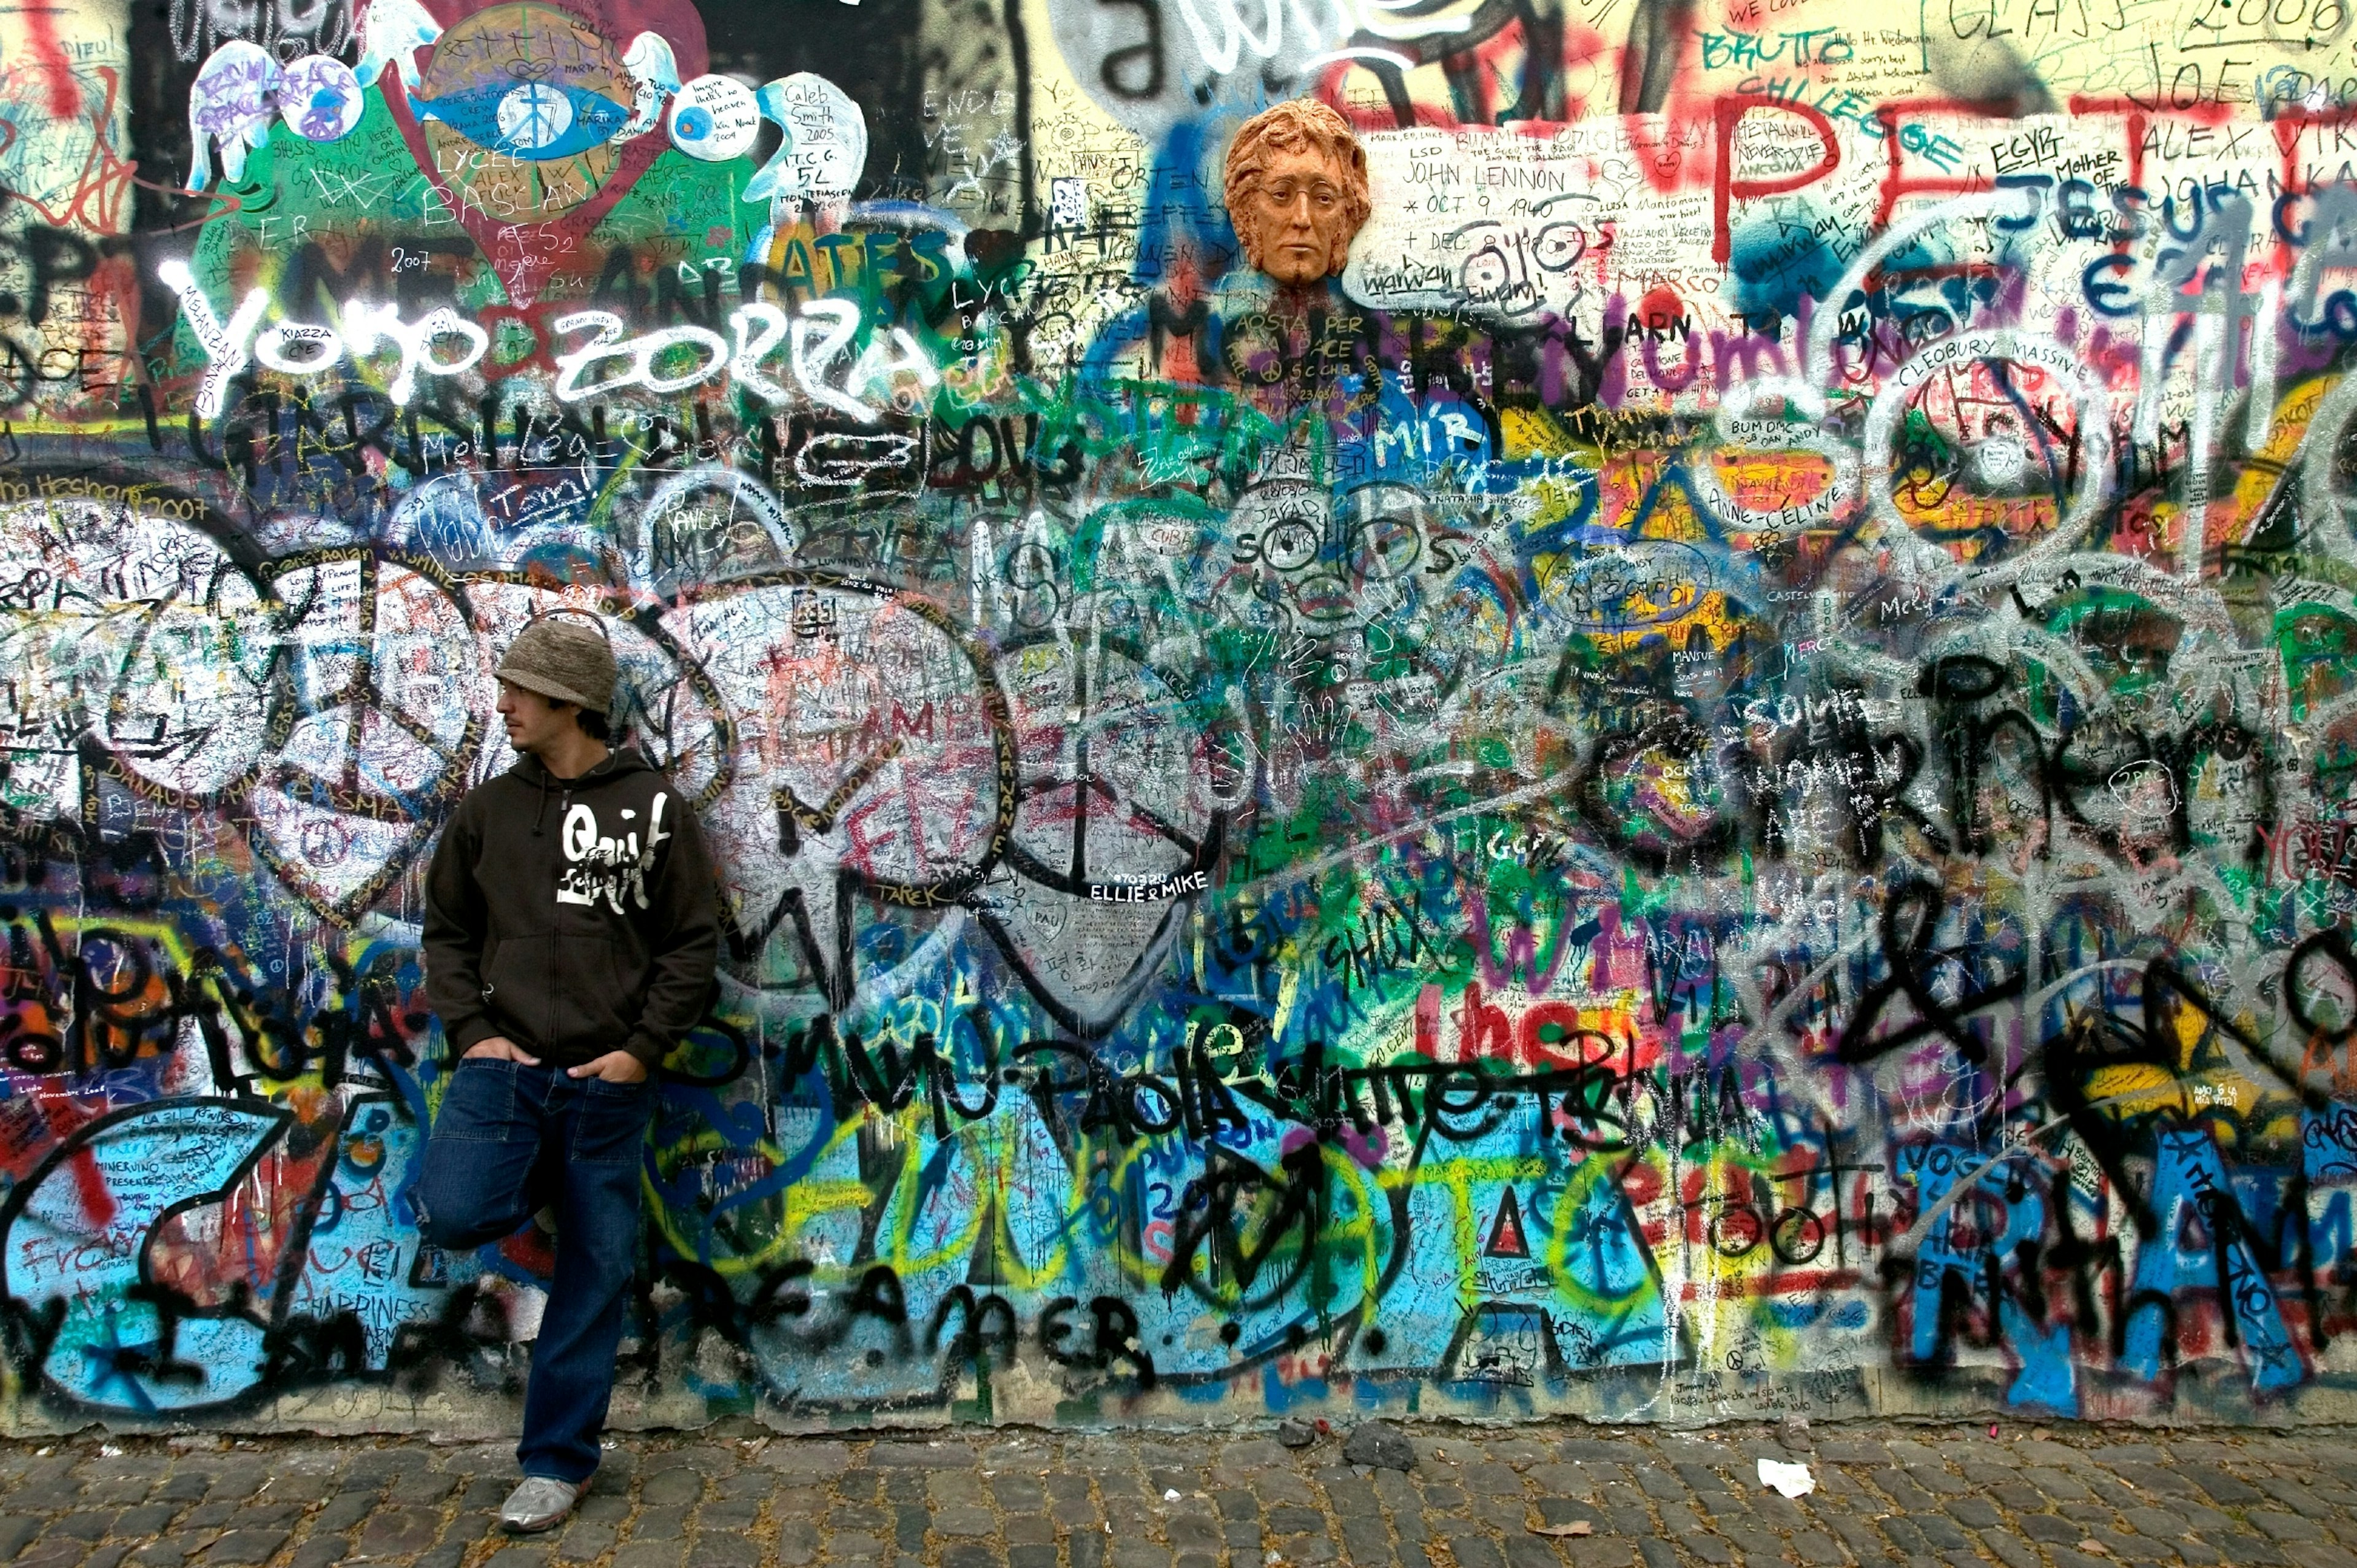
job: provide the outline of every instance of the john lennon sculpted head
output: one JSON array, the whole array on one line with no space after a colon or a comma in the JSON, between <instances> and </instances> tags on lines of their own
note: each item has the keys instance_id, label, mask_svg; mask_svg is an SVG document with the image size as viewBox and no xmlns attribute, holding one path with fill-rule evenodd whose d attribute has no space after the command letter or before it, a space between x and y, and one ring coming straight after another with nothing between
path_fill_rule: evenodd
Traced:
<instances>
[{"instance_id":1,"label":"john lennon sculpted head","mask_svg":"<svg viewBox=\"0 0 2357 1568\"><path fill-rule=\"evenodd\" d=\"M1224 199L1249 264L1281 284L1300 287L1342 272L1351 242L1372 211L1365 152L1341 115L1322 102L1294 100L1275 105L1244 123L1228 150L1224 172Z\"/></svg>"}]
</instances>

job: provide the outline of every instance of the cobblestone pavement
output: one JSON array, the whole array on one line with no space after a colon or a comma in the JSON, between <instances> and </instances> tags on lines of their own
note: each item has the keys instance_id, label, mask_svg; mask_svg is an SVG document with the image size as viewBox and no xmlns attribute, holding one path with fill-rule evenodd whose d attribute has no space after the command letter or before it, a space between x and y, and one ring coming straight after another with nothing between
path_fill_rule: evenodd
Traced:
<instances>
[{"instance_id":1,"label":"cobblestone pavement","mask_svg":"<svg viewBox=\"0 0 2357 1568\"><path fill-rule=\"evenodd\" d=\"M1292 1451L1265 1434L1180 1436L993 1431L842 1439L667 1434L622 1437L576 1518L552 1536L518 1540L499 1534L490 1517L516 1476L505 1444L437 1445L416 1440L102 1438L0 1444L0 1559L17 1568L316 1568L366 1563L416 1568L793 1568L822 1563L912 1568L1589 1568L1593 1565L1935 1563L2084 1568L2123 1563L2357 1565L2357 1443L2348 1432L2182 1435L2082 1427L1832 1426L1798 1449L1759 1429L1686 1435L1558 1424L1507 1429L1410 1427L1415 1462L1408 1471L1347 1465L1338 1434ZM1759 1458L1806 1462L1819 1489L1792 1501L1760 1484Z\"/></svg>"}]
</instances>

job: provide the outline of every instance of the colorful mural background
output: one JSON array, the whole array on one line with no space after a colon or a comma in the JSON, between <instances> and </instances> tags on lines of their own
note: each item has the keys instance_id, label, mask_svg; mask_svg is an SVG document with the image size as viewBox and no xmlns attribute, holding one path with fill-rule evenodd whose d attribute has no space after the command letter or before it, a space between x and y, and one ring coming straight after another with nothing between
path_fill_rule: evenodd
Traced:
<instances>
[{"instance_id":1,"label":"colorful mural background","mask_svg":"<svg viewBox=\"0 0 2357 1568\"><path fill-rule=\"evenodd\" d=\"M630 1421L1197 1423L1368 1412L1690 1421L1969 1409L2126 1420L2351 1419L2357 1319L2357 30L2339 0L81 0L0 13L0 1372L15 1430L87 1421L495 1429L511 1421L551 1251L537 1230L462 1258L420 1247L408 1197L443 1073L416 958L422 866L454 799L511 759L487 714L497 651L532 614L561 603L604 617L625 659L627 728L695 800L722 858L731 943L712 1016L668 1064L619 1413ZM1248 113L1298 94L1340 109L1370 149L1376 209L1338 287L1305 306L1247 276L1217 193L1225 139Z\"/></svg>"}]
</instances>

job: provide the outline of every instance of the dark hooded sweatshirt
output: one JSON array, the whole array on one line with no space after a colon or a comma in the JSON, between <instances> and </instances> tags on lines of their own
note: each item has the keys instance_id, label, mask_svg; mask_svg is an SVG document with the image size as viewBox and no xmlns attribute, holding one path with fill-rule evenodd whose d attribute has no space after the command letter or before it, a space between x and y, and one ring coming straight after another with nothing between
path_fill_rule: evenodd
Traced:
<instances>
[{"instance_id":1,"label":"dark hooded sweatshirt","mask_svg":"<svg viewBox=\"0 0 2357 1568\"><path fill-rule=\"evenodd\" d=\"M721 932L712 865L695 815L671 782L632 751L619 749L577 779L556 779L532 756L468 793L446 827L429 869L424 935L427 990L453 1058L486 1039L501 1035L548 1064L569 1068L621 1047L653 1069L702 1017L709 1001Z\"/></svg>"}]
</instances>

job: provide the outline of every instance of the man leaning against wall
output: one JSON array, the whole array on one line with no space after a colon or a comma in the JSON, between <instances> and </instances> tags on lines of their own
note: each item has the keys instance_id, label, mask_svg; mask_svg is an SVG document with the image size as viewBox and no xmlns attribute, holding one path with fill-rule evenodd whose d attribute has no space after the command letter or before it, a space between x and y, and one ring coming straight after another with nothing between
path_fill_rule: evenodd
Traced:
<instances>
[{"instance_id":1,"label":"man leaning against wall","mask_svg":"<svg viewBox=\"0 0 2357 1568\"><path fill-rule=\"evenodd\" d=\"M533 1352L518 1455L524 1478L501 1507L500 1522L512 1532L543 1531L564 1520L587 1488L597 1465L639 1234L642 1144L657 1102L652 1070L705 1013L713 983L720 935L712 865L695 817L667 779L631 750L608 746L617 664L601 626L562 617L535 620L518 635L500 663L498 713L519 759L511 769L468 792L446 828L429 870L424 940L428 994L456 1062L430 1136L416 1202L425 1241L466 1251L508 1234L544 1206L556 1210L555 1273Z\"/></svg>"}]
</instances>

